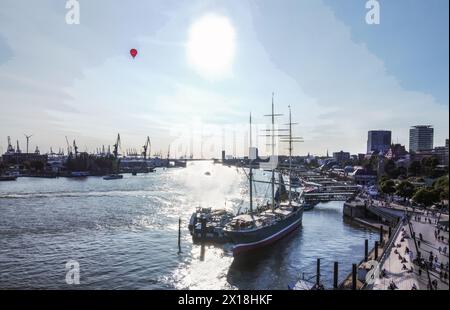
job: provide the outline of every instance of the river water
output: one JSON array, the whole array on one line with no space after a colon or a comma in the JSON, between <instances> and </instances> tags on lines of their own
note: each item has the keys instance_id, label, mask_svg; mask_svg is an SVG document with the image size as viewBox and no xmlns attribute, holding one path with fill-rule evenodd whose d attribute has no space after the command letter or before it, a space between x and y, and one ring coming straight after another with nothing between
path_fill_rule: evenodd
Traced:
<instances>
[{"instance_id":1,"label":"river water","mask_svg":"<svg viewBox=\"0 0 450 310\"><path fill-rule=\"evenodd\" d=\"M228 248L193 245L187 227L189 217L197 206L235 209L247 207L248 186L244 171L208 162L190 162L186 168L160 169L153 173L132 176L128 174L121 180L104 180L98 176L81 179L60 178L56 179L20 178L14 182L0 182L0 289L265 289L285 289L303 274L310 277L314 274L316 258L322 258L322 278L326 286L331 286L333 261L339 261L340 280L351 271L351 265L362 259L364 251L364 239L369 239L371 246L379 234L343 221L342 202L333 202L317 205L314 210L304 212L302 228L246 261L234 261ZM80 268L80 285L70 285L66 283L66 263L70 260L78 261ZM182 222L182 252L178 254L178 220L181 216ZM255 193L261 198L266 194L266 185L260 185ZM269 177L258 171L257 178Z\"/></svg>"}]
</instances>

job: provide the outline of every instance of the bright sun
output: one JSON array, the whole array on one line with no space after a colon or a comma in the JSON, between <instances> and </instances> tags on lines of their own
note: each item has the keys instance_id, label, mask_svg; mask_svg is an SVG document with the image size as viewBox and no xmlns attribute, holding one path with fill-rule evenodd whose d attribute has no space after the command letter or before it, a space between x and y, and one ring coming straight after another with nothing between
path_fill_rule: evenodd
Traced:
<instances>
[{"instance_id":1,"label":"bright sun","mask_svg":"<svg viewBox=\"0 0 450 310\"><path fill-rule=\"evenodd\" d=\"M235 32L229 20L225 17L209 14L202 17L190 26L187 47L187 53L189 64L200 74L208 78L221 78L231 73L231 65L233 60L235 49Z\"/></svg>"}]
</instances>

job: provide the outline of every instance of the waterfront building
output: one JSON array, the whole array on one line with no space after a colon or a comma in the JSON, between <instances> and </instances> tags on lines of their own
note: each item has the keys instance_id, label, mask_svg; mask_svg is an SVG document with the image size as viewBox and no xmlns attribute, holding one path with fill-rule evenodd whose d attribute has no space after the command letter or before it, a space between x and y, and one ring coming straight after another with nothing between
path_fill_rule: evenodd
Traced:
<instances>
[{"instance_id":1,"label":"waterfront building","mask_svg":"<svg viewBox=\"0 0 450 310\"><path fill-rule=\"evenodd\" d=\"M430 125L419 125L411 127L409 134L409 148L410 152L416 152L432 150L433 146L434 128Z\"/></svg>"},{"instance_id":2,"label":"waterfront building","mask_svg":"<svg viewBox=\"0 0 450 310\"><path fill-rule=\"evenodd\" d=\"M31 153L22 153L18 152L10 153L12 152L8 152L4 154L3 153L2 158L3 162L14 165L20 165L24 163L25 162L42 162L43 164L47 164L48 158L47 154Z\"/></svg>"},{"instance_id":3,"label":"waterfront building","mask_svg":"<svg viewBox=\"0 0 450 310\"><path fill-rule=\"evenodd\" d=\"M363 185L371 185L376 184L377 180L377 173L374 171L369 170L361 167L357 167L353 173L349 174L349 176L353 179L356 184Z\"/></svg>"},{"instance_id":4,"label":"waterfront building","mask_svg":"<svg viewBox=\"0 0 450 310\"><path fill-rule=\"evenodd\" d=\"M345 152L341 150L340 152L334 152L333 155L333 159L338 162L340 163L351 160L350 159L350 154L349 152Z\"/></svg>"},{"instance_id":5,"label":"waterfront building","mask_svg":"<svg viewBox=\"0 0 450 310\"><path fill-rule=\"evenodd\" d=\"M391 138L392 134L391 131L385 130L370 130L372 131L368 131L367 148L367 154L369 154L373 152L384 153L388 150L391 144Z\"/></svg>"}]
</instances>

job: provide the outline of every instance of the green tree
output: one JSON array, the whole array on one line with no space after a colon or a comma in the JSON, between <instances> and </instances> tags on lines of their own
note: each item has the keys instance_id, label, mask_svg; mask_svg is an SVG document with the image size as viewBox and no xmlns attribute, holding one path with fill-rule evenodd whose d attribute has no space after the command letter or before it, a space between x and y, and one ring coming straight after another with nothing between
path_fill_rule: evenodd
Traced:
<instances>
[{"instance_id":1,"label":"green tree","mask_svg":"<svg viewBox=\"0 0 450 310\"><path fill-rule=\"evenodd\" d=\"M422 159L421 163L422 167L422 173L427 176L432 176L435 169L439 162L438 158L434 156L430 156L432 157L427 157Z\"/></svg>"},{"instance_id":2,"label":"green tree","mask_svg":"<svg viewBox=\"0 0 450 310\"><path fill-rule=\"evenodd\" d=\"M383 182L382 181L380 188L382 193L390 195L391 194L396 193L395 182L391 180L387 180Z\"/></svg>"},{"instance_id":3,"label":"green tree","mask_svg":"<svg viewBox=\"0 0 450 310\"><path fill-rule=\"evenodd\" d=\"M396 188L396 194L406 199L412 198L416 190L414 185L411 183L407 181L403 181L397 185Z\"/></svg>"},{"instance_id":4,"label":"green tree","mask_svg":"<svg viewBox=\"0 0 450 310\"><path fill-rule=\"evenodd\" d=\"M426 206L430 206L434 204L435 203L439 202L440 198L439 196L439 192L432 188L423 188L419 190L414 194L413 199L414 202L422 204Z\"/></svg>"},{"instance_id":5,"label":"green tree","mask_svg":"<svg viewBox=\"0 0 450 310\"><path fill-rule=\"evenodd\" d=\"M420 175L422 170L422 166L420 162L418 161L414 161L410 164L409 169L409 174L413 176L418 176Z\"/></svg>"},{"instance_id":6,"label":"green tree","mask_svg":"<svg viewBox=\"0 0 450 310\"><path fill-rule=\"evenodd\" d=\"M448 200L449 198L449 178L448 174L437 179L433 184L433 186L434 190L438 192L441 200Z\"/></svg>"},{"instance_id":7,"label":"green tree","mask_svg":"<svg viewBox=\"0 0 450 310\"><path fill-rule=\"evenodd\" d=\"M386 161L384 165L384 170L387 176L394 179L398 177L397 169L395 163L392 159L390 159Z\"/></svg>"}]
</instances>

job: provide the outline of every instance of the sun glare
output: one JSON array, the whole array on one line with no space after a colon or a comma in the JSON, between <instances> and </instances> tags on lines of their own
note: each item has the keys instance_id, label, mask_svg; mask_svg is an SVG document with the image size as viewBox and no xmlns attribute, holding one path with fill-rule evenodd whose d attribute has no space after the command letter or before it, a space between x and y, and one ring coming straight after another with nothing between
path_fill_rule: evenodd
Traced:
<instances>
[{"instance_id":1,"label":"sun glare","mask_svg":"<svg viewBox=\"0 0 450 310\"><path fill-rule=\"evenodd\" d=\"M187 47L187 53L189 64L200 74L208 78L221 78L230 74L235 51L235 31L228 18L213 14L209 14L202 17L191 25L189 31Z\"/></svg>"}]
</instances>

